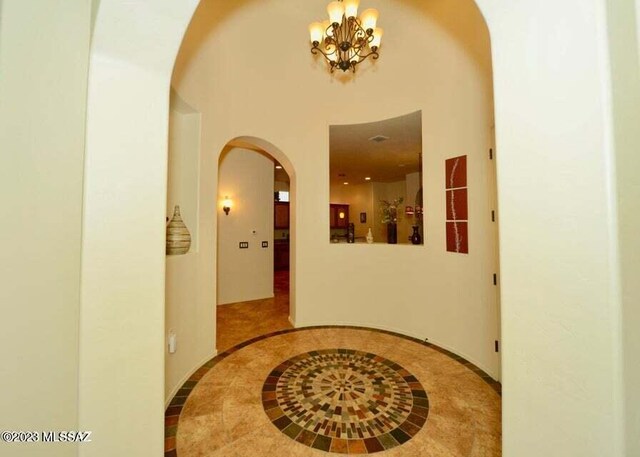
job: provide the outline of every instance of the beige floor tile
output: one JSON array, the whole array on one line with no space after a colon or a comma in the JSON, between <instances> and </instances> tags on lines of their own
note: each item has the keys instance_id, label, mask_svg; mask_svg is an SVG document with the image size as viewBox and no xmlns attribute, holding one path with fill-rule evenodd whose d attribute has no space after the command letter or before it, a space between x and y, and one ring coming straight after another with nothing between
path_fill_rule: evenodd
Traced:
<instances>
[{"instance_id":1,"label":"beige floor tile","mask_svg":"<svg viewBox=\"0 0 640 457\"><path fill-rule=\"evenodd\" d=\"M184 407L180 418L176 441L178 457L314 457L347 455L316 450L296 442L278 430L267 416L262 405L262 387L269 373L283 361L312 350L344 348L376 354L399 364L418 379L429 396L430 409L426 425L406 444L376 454L383 457L501 457L501 399L478 375L448 356L433 349L403 338L366 329L312 328L274 336L256 342L232 353L212 368L194 388ZM279 295L273 299L229 305L218 307L218 323L217 344L219 352L259 335L290 328L288 320L288 295L282 273L279 279Z\"/></svg>"}]
</instances>

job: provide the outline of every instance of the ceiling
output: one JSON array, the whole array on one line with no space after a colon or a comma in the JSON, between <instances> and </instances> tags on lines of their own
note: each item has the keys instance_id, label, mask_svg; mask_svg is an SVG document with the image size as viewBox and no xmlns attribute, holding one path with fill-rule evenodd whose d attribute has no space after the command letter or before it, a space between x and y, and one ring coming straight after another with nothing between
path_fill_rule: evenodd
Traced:
<instances>
[{"instance_id":1,"label":"ceiling","mask_svg":"<svg viewBox=\"0 0 640 457\"><path fill-rule=\"evenodd\" d=\"M420 171L420 156L422 152L422 129L421 110L407 115L372 123L330 126L330 180L331 184L338 183L360 184L367 182L365 178L370 177L372 182L394 182L404 180L406 174ZM378 142L369 140L377 136L389 137L386 141Z\"/></svg>"}]
</instances>

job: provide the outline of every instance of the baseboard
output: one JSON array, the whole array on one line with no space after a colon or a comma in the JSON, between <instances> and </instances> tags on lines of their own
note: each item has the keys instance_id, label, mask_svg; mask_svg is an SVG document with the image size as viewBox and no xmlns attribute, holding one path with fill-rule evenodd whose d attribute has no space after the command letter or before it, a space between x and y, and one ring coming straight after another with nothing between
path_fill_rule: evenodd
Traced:
<instances>
[{"instance_id":1,"label":"baseboard","mask_svg":"<svg viewBox=\"0 0 640 457\"><path fill-rule=\"evenodd\" d=\"M168 396L165 400L165 411L177 393L187 380L200 368L207 362L213 358L217 356L218 351L214 350L212 354L206 357L202 360L196 364L195 368L189 371L173 388Z\"/></svg>"},{"instance_id":2,"label":"baseboard","mask_svg":"<svg viewBox=\"0 0 640 457\"><path fill-rule=\"evenodd\" d=\"M331 322L321 323L303 324L296 328L320 326L326 325L329 326L335 325L342 326L348 326L370 328L397 333L424 341L425 339L424 335L415 335L404 330L392 327L376 325L359 322L360 323L341 321L339 322L333 321ZM446 350L463 358L485 372L493 379L500 382L500 378L496 373L466 354L436 340L429 338L427 342Z\"/></svg>"}]
</instances>

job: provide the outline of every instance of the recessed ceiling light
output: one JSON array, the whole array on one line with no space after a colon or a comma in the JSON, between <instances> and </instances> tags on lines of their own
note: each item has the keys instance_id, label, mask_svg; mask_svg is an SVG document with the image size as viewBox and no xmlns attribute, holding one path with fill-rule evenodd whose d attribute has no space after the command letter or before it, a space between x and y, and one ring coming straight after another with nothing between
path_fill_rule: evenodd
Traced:
<instances>
[{"instance_id":1,"label":"recessed ceiling light","mask_svg":"<svg viewBox=\"0 0 640 457\"><path fill-rule=\"evenodd\" d=\"M275 168L280 170L280 169L284 168L280 165L276 165Z\"/></svg>"},{"instance_id":2,"label":"recessed ceiling light","mask_svg":"<svg viewBox=\"0 0 640 457\"><path fill-rule=\"evenodd\" d=\"M346 185L349 185L349 182L345 182L342 184Z\"/></svg>"},{"instance_id":3,"label":"recessed ceiling light","mask_svg":"<svg viewBox=\"0 0 640 457\"><path fill-rule=\"evenodd\" d=\"M378 142L378 143L386 141L390 139L389 137L382 135L377 135L370 138L369 137L369 141Z\"/></svg>"},{"instance_id":4,"label":"recessed ceiling light","mask_svg":"<svg viewBox=\"0 0 640 457\"><path fill-rule=\"evenodd\" d=\"M370 181L371 179L371 177L365 177L366 182L367 181Z\"/></svg>"},{"instance_id":5,"label":"recessed ceiling light","mask_svg":"<svg viewBox=\"0 0 640 457\"><path fill-rule=\"evenodd\" d=\"M399 164L398 167L402 168L406 166L405 164Z\"/></svg>"}]
</instances>

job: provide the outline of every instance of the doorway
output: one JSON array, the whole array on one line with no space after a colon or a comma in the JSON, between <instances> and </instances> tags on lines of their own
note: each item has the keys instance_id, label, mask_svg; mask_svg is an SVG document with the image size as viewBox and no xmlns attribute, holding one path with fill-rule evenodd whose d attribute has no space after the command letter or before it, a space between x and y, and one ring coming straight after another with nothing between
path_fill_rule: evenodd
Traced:
<instances>
[{"instance_id":1,"label":"doorway","mask_svg":"<svg viewBox=\"0 0 640 457\"><path fill-rule=\"evenodd\" d=\"M282 164L265 150L249 142L237 140L226 145L219 158L218 177L218 198L222 206L222 211L218 211L218 229L216 259L217 267L216 348L221 352L250 339L280 330L293 328L290 322L290 264L291 220L290 177Z\"/></svg>"}]
</instances>

